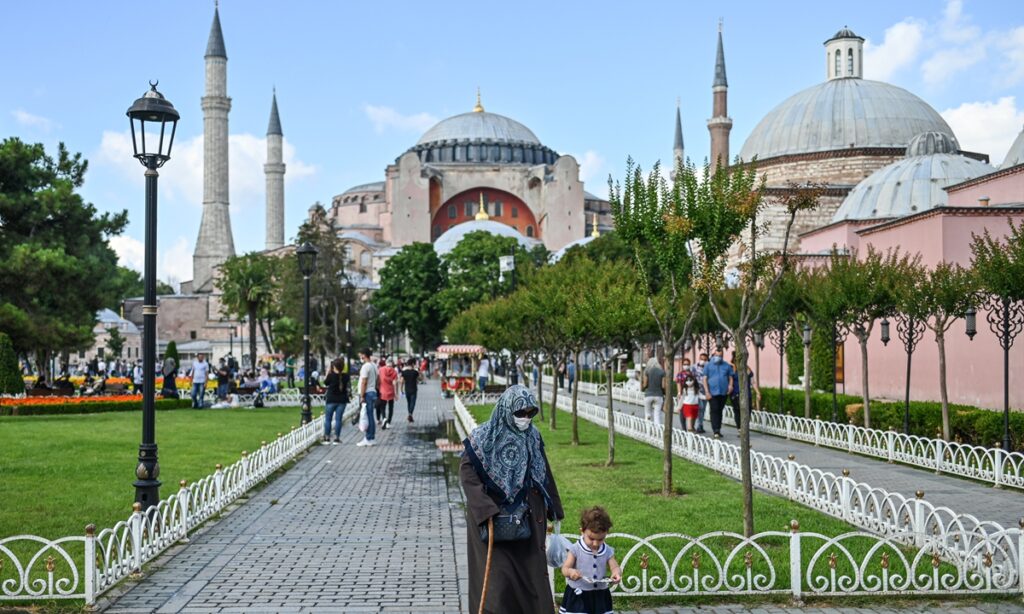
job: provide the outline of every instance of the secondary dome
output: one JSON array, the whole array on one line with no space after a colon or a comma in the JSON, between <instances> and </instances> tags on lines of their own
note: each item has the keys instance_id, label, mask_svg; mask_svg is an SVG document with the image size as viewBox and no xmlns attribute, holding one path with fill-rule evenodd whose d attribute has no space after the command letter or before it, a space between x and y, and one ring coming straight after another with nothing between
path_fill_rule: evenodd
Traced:
<instances>
[{"instance_id":1,"label":"secondary dome","mask_svg":"<svg viewBox=\"0 0 1024 614\"><path fill-rule=\"evenodd\" d=\"M886 83L856 78L833 78L795 94L770 111L758 124L744 143L740 155L743 160L750 160L755 156L762 160L778 156L858 148L904 148L914 136L924 132L940 132L953 137L953 131L941 116L923 100L906 90Z\"/></svg>"},{"instance_id":2,"label":"secondary dome","mask_svg":"<svg viewBox=\"0 0 1024 614\"><path fill-rule=\"evenodd\" d=\"M1024 129L1017 136L1006 155L999 168L1008 168L1015 165L1024 164Z\"/></svg>"},{"instance_id":3,"label":"secondary dome","mask_svg":"<svg viewBox=\"0 0 1024 614\"><path fill-rule=\"evenodd\" d=\"M539 140L533 132L522 123L502 115L481 111L473 111L444 119L425 132L416 145L421 145L448 140L492 140L502 142L518 142L534 144L540 144Z\"/></svg>"},{"instance_id":4,"label":"secondary dome","mask_svg":"<svg viewBox=\"0 0 1024 614\"><path fill-rule=\"evenodd\" d=\"M477 231L482 231L500 236L516 238L520 245L529 251L541 242L537 239L524 236L515 229L508 225L490 220L472 220L452 227L439 236L434 243L434 249L438 256L443 256L451 252L454 248L467 234Z\"/></svg>"},{"instance_id":5,"label":"secondary dome","mask_svg":"<svg viewBox=\"0 0 1024 614\"><path fill-rule=\"evenodd\" d=\"M994 168L987 164L949 151L956 151L956 140L942 133L926 133L913 138L907 150L907 157L882 168L872 174L852 189L837 211L832 221L901 217L947 204L949 197L943 188L993 172Z\"/></svg>"}]
</instances>

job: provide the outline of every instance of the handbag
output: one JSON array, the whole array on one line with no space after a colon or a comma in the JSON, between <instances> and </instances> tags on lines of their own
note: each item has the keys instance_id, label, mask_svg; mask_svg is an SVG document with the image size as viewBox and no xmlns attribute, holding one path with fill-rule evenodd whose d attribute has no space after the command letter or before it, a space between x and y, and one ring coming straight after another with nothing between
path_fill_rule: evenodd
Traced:
<instances>
[{"instance_id":1,"label":"handbag","mask_svg":"<svg viewBox=\"0 0 1024 614\"><path fill-rule=\"evenodd\" d=\"M567 556L567 552L571 547L571 543L564 537L560 534L560 521L555 521L553 533L547 535L546 551L546 555L548 566L554 568L560 568L563 564Z\"/></svg>"},{"instance_id":2,"label":"handbag","mask_svg":"<svg viewBox=\"0 0 1024 614\"><path fill-rule=\"evenodd\" d=\"M493 526L494 532L493 541L497 542L506 541L517 541L530 539L532 532L529 519L530 510L528 502L524 501L520 503L507 506L503 505L497 515L493 517ZM479 536L484 543L488 542L488 525L479 526Z\"/></svg>"}]
</instances>

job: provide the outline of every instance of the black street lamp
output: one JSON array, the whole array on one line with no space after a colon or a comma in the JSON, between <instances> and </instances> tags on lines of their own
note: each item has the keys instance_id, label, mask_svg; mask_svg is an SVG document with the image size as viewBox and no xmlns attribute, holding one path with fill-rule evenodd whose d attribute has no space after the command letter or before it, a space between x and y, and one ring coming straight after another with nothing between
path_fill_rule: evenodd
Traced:
<instances>
[{"instance_id":1,"label":"black street lamp","mask_svg":"<svg viewBox=\"0 0 1024 614\"><path fill-rule=\"evenodd\" d=\"M145 234L143 332L143 395L142 440L139 447L138 464L135 473L136 501L144 511L159 502L159 477L158 450L155 438L155 377L157 301L156 296L157 198L158 169L169 160L179 114L156 88L157 83L150 82L151 89L133 103L127 112L131 127L134 155L145 168ZM170 123L170 135L166 133Z\"/></svg>"},{"instance_id":2,"label":"black street lamp","mask_svg":"<svg viewBox=\"0 0 1024 614\"><path fill-rule=\"evenodd\" d=\"M812 332L811 328L809 324L805 323L802 329L802 341L805 348L809 348L811 344L812 340Z\"/></svg>"},{"instance_id":3,"label":"black street lamp","mask_svg":"<svg viewBox=\"0 0 1024 614\"><path fill-rule=\"evenodd\" d=\"M1015 339L1024 329L1024 300L1013 300L1004 296L989 295L986 306L987 310L986 318L991 331L997 336L1004 353L1003 361L1004 381L1004 428L1002 449L1007 452L1012 451L1009 424L1009 351ZM968 335L971 336L971 323L968 319ZM968 310L969 317L973 310Z\"/></svg>"},{"instance_id":4,"label":"black street lamp","mask_svg":"<svg viewBox=\"0 0 1024 614\"><path fill-rule=\"evenodd\" d=\"M890 332L890 321L886 318L881 319L881 340L885 347L891 339Z\"/></svg>"},{"instance_id":5,"label":"black street lamp","mask_svg":"<svg viewBox=\"0 0 1024 614\"><path fill-rule=\"evenodd\" d=\"M235 336L235 331L233 326L229 333L229 356L233 356L233 344Z\"/></svg>"},{"instance_id":6,"label":"black street lamp","mask_svg":"<svg viewBox=\"0 0 1024 614\"><path fill-rule=\"evenodd\" d=\"M905 390L905 402L903 426L904 433L909 435L910 419L910 388L912 355L917 345L923 337L926 324L910 315L896 314L898 335L904 346L907 356L907 366Z\"/></svg>"},{"instance_id":7,"label":"black street lamp","mask_svg":"<svg viewBox=\"0 0 1024 614\"><path fill-rule=\"evenodd\" d=\"M965 320L965 333L969 338L972 342L974 337L977 333L977 328L976 311L973 307L969 307L964 314Z\"/></svg>"},{"instance_id":8,"label":"black street lamp","mask_svg":"<svg viewBox=\"0 0 1024 614\"><path fill-rule=\"evenodd\" d=\"M833 379L832 394L832 422L838 422L837 379L838 346L844 342L848 334L848 329L846 325L841 323L837 320L833 320L832 325L832 333L833 337L832 344L832 375Z\"/></svg>"},{"instance_id":9,"label":"black street lamp","mask_svg":"<svg viewBox=\"0 0 1024 614\"><path fill-rule=\"evenodd\" d=\"M352 349L352 310L355 297L355 287L350 279L346 279L344 286L345 293L346 313L345 331L346 333L346 361L349 366L353 360Z\"/></svg>"},{"instance_id":10,"label":"black street lamp","mask_svg":"<svg viewBox=\"0 0 1024 614\"><path fill-rule=\"evenodd\" d=\"M785 348L786 322L780 322L778 326L767 333L772 344L777 350L779 354L779 376L780 380L779 393L779 412L784 414L784 377L783 368L785 357Z\"/></svg>"},{"instance_id":11,"label":"black street lamp","mask_svg":"<svg viewBox=\"0 0 1024 614\"><path fill-rule=\"evenodd\" d=\"M310 279L315 270L318 249L308 242L304 242L296 251L299 268L304 280L304 314L305 320L304 339L304 391L301 416L302 424L307 424L312 421L310 389Z\"/></svg>"}]
</instances>

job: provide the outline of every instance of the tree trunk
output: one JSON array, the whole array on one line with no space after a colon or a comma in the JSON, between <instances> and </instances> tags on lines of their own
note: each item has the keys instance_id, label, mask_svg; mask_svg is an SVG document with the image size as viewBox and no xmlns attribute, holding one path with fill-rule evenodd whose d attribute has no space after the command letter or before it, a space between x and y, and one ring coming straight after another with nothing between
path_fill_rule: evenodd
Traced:
<instances>
[{"instance_id":1,"label":"tree trunk","mask_svg":"<svg viewBox=\"0 0 1024 614\"><path fill-rule=\"evenodd\" d=\"M575 351L574 357L577 373L571 384L572 388L572 445L577 446L579 445L577 404L578 404L578 389L579 377L581 373L579 366L579 351Z\"/></svg>"},{"instance_id":2,"label":"tree trunk","mask_svg":"<svg viewBox=\"0 0 1024 614\"><path fill-rule=\"evenodd\" d=\"M673 494L673 459L671 446L672 442L673 408L673 401L672 386L674 375L674 362L676 348L670 339L663 338L663 345L665 352L667 382L664 388L665 393L663 407L664 418L663 423L663 483L662 494L667 497Z\"/></svg>"},{"instance_id":3,"label":"tree trunk","mask_svg":"<svg viewBox=\"0 0 1024 614\"><path fill-rule=\"evenodd\" d=\"M250 368L255 371L256 366L257 354L256 329L257 325L256 318L256 306L250 303L248 316L249 328L250 364Z\"/></svg>"},{"instance_id":4,"label":"tree trunk","mask_svg":"<svg viewBox=\"0 0 1024 614\"><path fill-rule=\"evenodd\" d=\"M759 362L760 354L760 347L755 346L754 352L755 362L755 367L754 367L757 389L760 390L760 360ZM761 409L760 405L758 405L757 410ZM782 367L781 362L780 364L780 370Z\"/></svg>"},{"instance_id":5,"label":"tree trunk","mask_svg":"<svg viewBox=\"0 0 1024 614\"><path fill-rule=\"evenodd\" d=\"M868 364L868 334L864 333L862 328L860 332L854 332L858 339L861 351L862 367L862 386L864 414L864 428L871 428L870 413L870 400L869 387Z\"/></svg>"},{"instance_id":6,"label":"tree trunk","mask_svg":"<svg viewBox=\"0 0 1024 614\"><path fill-rule=\"evenodd\" d=\"M543 397L543 370L542 366L538 360L534 360L538 367L537 371L538 375L536 383L537 391L537 398L540 405L539 411L541 420L544 420Z\"/></svg>"},{"instance_id":7,"label":"tree trunk","mask_svg":"<svg viewBox=\"0 0 1024 614\"><path fill-rule=\"evenodd\" d=\"M274 347L267 332L265 324L263 318L259 318L259 327L261 335L267 348L269 353L274 353Z\"/></svg>"},{"instance_id":8,"label":"tree trunk","mask_svg":"<svg viewBox=\"0 0 1024 614\"><path fill-rule=\"evenodd\" d=\"M811 392L812 388L811 373L811 356L810 347L804 345L803 362L805 403L804 412L805 418L811 418Z\"/></svg>"},{"instance_id":9,"label":"tree trunk","mask_svg":"<svg viewBox=\"0 0 1024 614\"><path fill-rule=\"evenodd\" d=\"M553 382L551 400L551 413L549 425L552 431L556 430L557 402L558 393L559 385L558 387L557 371L559 364L558 359L554 359L552 373ZM541 379L543 379L543 373L541 373Z\"/></svg>"},{"instance_id":10,"label":"tree trunk","mask_svg":"<svg viewBox=\"0 0 1024 614\"><path fill-rule=\"evenodd\" d=\"M52 380L50 372L50 358L51 352L48 350L40 350L36 352L37 371L38 379L52 385ZM108 367L108 374L111 367Z\"/></svg>"},{"instance_id":11,"label":"tree trunk","mask_svg":"<svg viewBox=\"0 0 1024 614\"><path fill-rule=\"evenodd\" d=\"M743 494L743 511L744 535L749 538L754 534L753 489L751 471L749 421L750 407L750 397L749 390L751 384L747 368L748 355L745 343L737 341L735 352L739 386L739 406L735 411L739 411L740 423L740 451L741 479ZM734 339L742 340L746 338L746 331L737 330L734 334Z\"/></svg>"},{"instance_id":12,"label":"tree trunk","mask_svg":"<svg viewBox=\"0 0 1024 614\"><path fill-rule=\"evenodd\" d=\"M615 447L615 435L614 418L613 395L612 387L614 379L614 364L610 359L608 362L608 380L606 388L607 397L608 447L608 459L605 465L610 466L614 465Z\"/></svg>"},{"instance_id":13,"label":"tree trunk","mask_svg":"<svg viewBox=\"0 0 1024 614\"><path fill-rule=\"evenodd\" d=\"M938 346L939 362L939 380L942 420L943 439L948 441L951 440L951 429L950 424L946 369L946 362L944 332L940 327L936 327L935 331L936 341Z\"/></svg>"}]
</instances>

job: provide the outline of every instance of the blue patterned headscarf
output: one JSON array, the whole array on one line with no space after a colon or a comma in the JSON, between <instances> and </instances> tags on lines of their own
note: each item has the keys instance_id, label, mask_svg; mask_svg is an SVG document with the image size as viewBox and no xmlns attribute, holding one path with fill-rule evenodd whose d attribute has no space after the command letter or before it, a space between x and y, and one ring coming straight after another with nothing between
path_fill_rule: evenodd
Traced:
<instances>
[{"instance_id":1,"label":"blue patterned headscarf","mask_svg":"<svg viewBox=\"0 0 1024 614\"><path fill-rule=\"evenodd\" d=\"M526 483L527 472L535 485L546 492L545 486L547 471L540 433L532 424L526 431L516 429L513 413L519 410L539 407L536 398L529 389L521 385L515 385L508 388L499 399L488 422L476 427L464 442L466 452L488 486L504 494L508 503L518 498Z\"/></svg>"}]
</instances>

